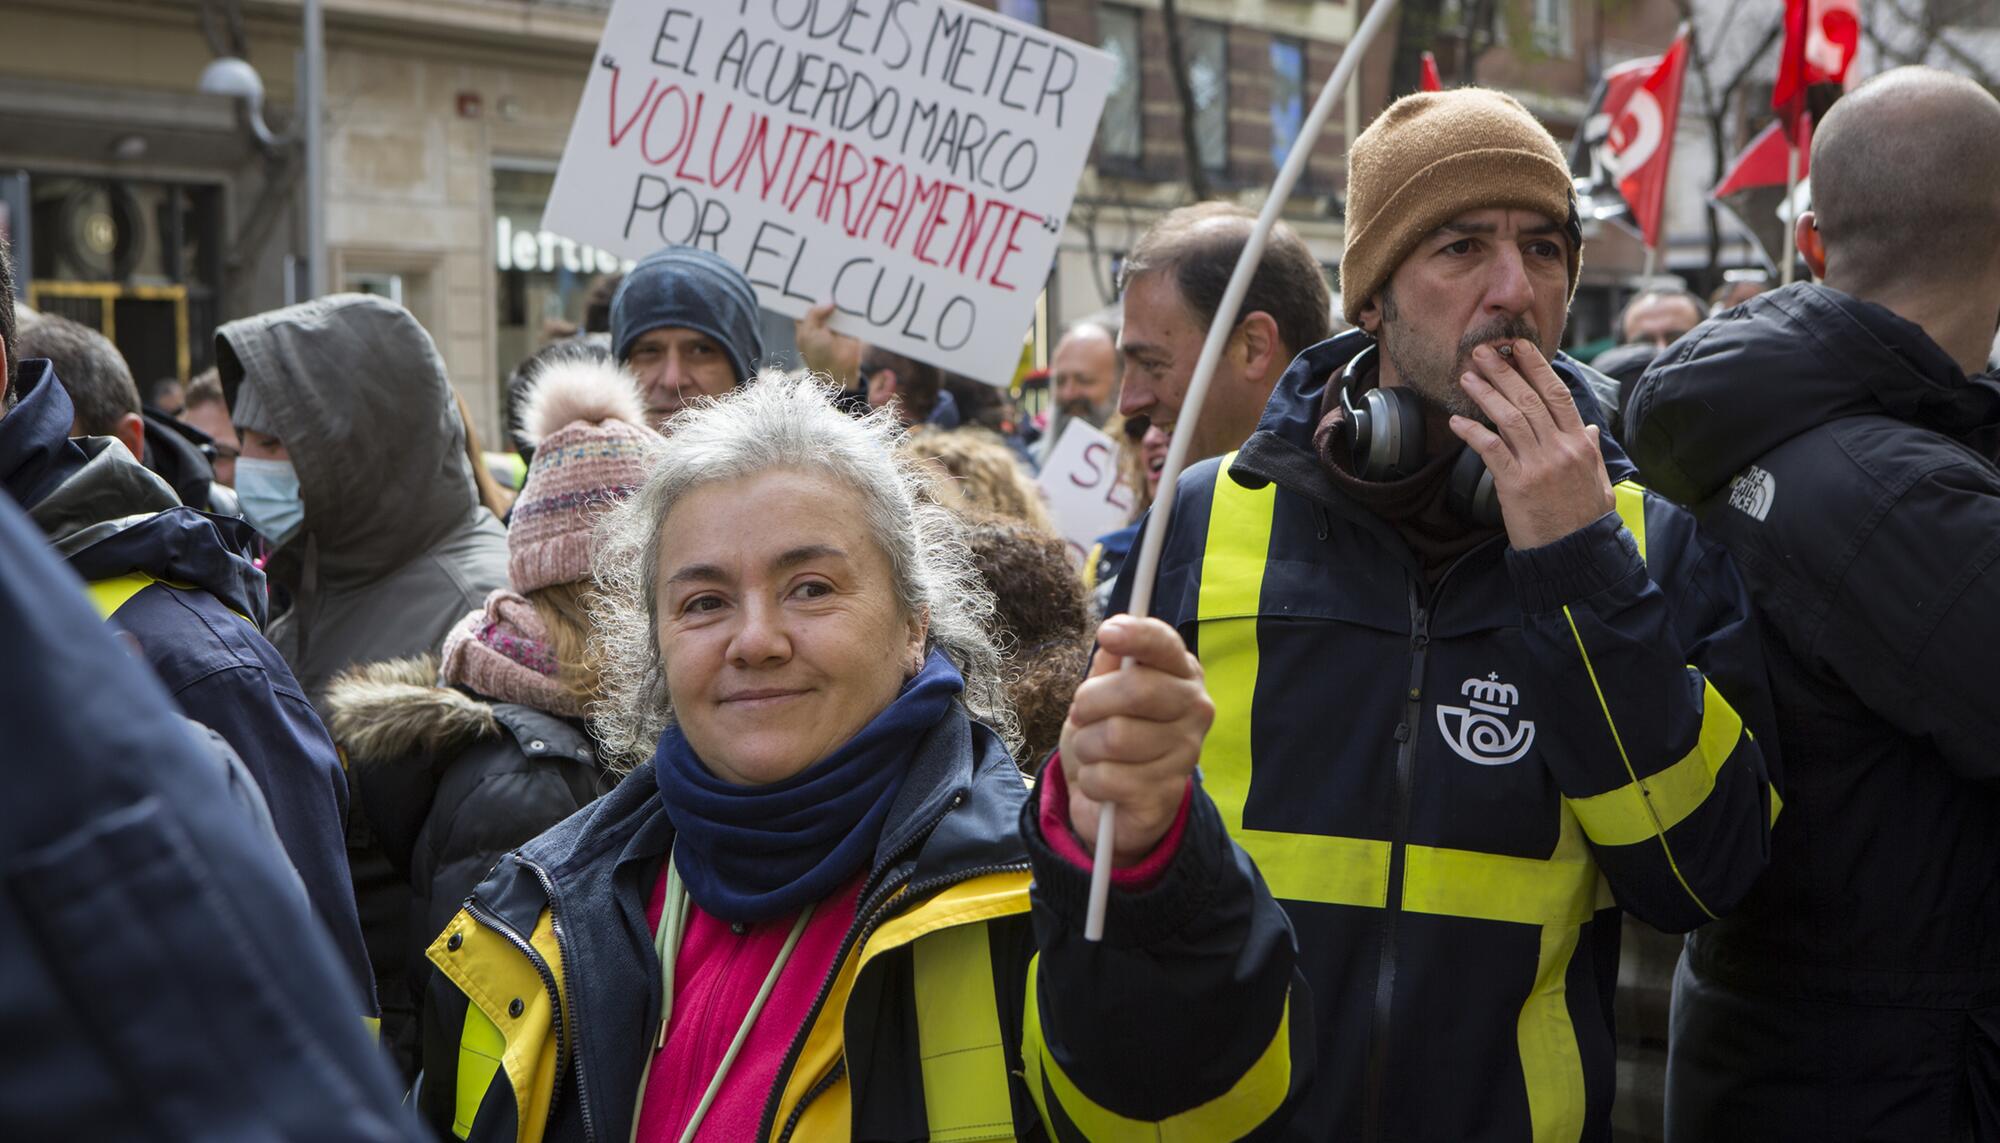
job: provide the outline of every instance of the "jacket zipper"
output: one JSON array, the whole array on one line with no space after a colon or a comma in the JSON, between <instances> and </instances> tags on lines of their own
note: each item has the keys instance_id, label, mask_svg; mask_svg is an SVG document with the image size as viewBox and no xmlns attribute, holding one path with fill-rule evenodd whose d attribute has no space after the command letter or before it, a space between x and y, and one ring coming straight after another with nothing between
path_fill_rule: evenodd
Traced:
<instances>
[{"instance_id":1,"label":"jacket zipper","mask_svg":"<svg viewBox=\"0 0 2000 1143\"><path fill-rule=\"evenodd\" d=\"M544 868L523 858L520 863L533 871L549 901L552 934L556 943L559 958L566 964L575 964L565 947L564 934L555 887L552 879ZM582 1119L586 1143L594 1143L595 1137L594 1119L588 1093L580 1046L578 1042L572 1045L570 1061L574 1064L580 1114ZM559 1046L562 1042L562 1010L557 1006ZM560 1048L556 1075L562 1074L562 1062ZM552 1116L556 1104L552 1094L550 1111ZM580 1029L575 1037L580 1041Z\"/></svg>"},{"instance_id":2,"label":"jacket zipper","mask_svg":"<svg viewBox=\"0 0 2000 1143\"><path fill-rule=\"evenodd\" d=\"M1409 823L1414 795L1416 745L1422 731L1423 681L1430 637L1429 624L1447 581L1467 560L1503 538L1495 537L1456 558L1430 590L1428 608L1420 584L1412 580L1409 593L1411 624L1411 662L1406 693L1404 718L1397 728L1396 809L1382 943L1374 1003L1367 1088L1364 1101L1363 1138L1371 1143L1382 1138L1383 1106L1388 1077L1388 1035L1392 1025L1396 943L1406 869Z\"/></svg>"},{"instance_id":3,"label":"jacket zipper","mask_svg":"<svg viewBox=\"0 0 2000 1143\"><path fill-rule=\"evenodd\" d=\"M906 903L918 901L927 894L982 876L994 873L1026 871L1031 867L1026 861L974 867L919 882L881 902L876 916L871 917L858 943L864 943L877 927L903 910L891 908L899 901ZM777 1143L788 1143L800 1119L813 1100L832 1087L846 1070L844 1055L830 1072L804 1094L788 1117ZM797 1049L803 1045L797 1044L781 1072L772 1098L781 1098L784 1083L796 1061ZM828 989L824 988L800 1034L801 1039L816 1019ZM835 977L847 951L843 949L842 956L835 962ZM767 1126L758 1138L769 1138ZM831 976L827 982L829 989L832 981Z\"/></svg>"},{"instance_id":4,"label":"jacket zipper","mask_svg":"<svg viewBox=\"0 0 2000 1143\"><path fill-rule=\"evenodd\" d=\"M1371 1141L1382 1138L1383 1102L1388 1070L1388 1038L1392 1020L1400 903L1405 872L1407 834L1413 794L1416 741L1421 728L1422 688L1429 637L1429 615L1414 584L1410 593L1411 623L1411 660L1406 693L1405 715L1394 731L1397 741L1395 813L1380 954L1373 1007L1367 1093L1364 1108L1364 1138Z\"/></svg>"},{"instance_id":5,"label":"jacket zipper","mask_svg":"<svg viewBox=\"0 0 2000 1143\"><path fill-rule=\"evenodd\" d=\"M551 1000L557 1051L556 1074L560 1075L567 1064L569 1051L561 996L554 974L538 951L515 928L482 905L474 898L468 897L464 906L468 914L487 928L499 934L517 949L537 971ZM560 1087L551 1093L550 1112L552 1117Z\"/></svg>"}]
</instances>

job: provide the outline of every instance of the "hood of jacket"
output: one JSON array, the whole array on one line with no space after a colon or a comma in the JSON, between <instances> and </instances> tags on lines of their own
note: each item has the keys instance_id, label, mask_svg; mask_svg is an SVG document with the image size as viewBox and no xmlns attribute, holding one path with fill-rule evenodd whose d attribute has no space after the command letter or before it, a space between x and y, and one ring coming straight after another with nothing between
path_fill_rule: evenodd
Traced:
<instances>
[{"instance_id":1,"label":"hood of jacket","mask_svg":"<svg viewBox=\"0 0 2000 1143\"><path fill-rule=\"evenodd\" d=\"M310 540L317 551L317 573L327 583L368 581L394 570L461 527L481 503L465 451L465 432L452 397L444 364L428 334L408 311L383 299L361 295L337 295L225 324L216 335L218 369L230 407L237 409L245 385L254 388L258 424L247 427L275 434L284 442L298 476L306 517L301 535L286 546L286 579Z\"/></svg>"},{"instance_id":2,"label":"hood of jacket","mask_svg":"<svg viewBox=\"0 0 2000 1143\"><path fill-rule=\"evenodd\" d=\"M74 407L47 362L23 363L21 399L0 421L0 480L80 576L90 582L134 572L201 588L261 626L268 609L264 575L251 561L255 532L243 521L209 515L181 505L170 487L112 438L67 438Z\"/></svg>"},{"instance_id":3,"label":"hood of jacket","mask_svg":"<svg viewBox=\"0 0 2000 1143\"><path fill-rule=\"evenodd\" d=\"M1291 490L1346 510L1347 514L1373 517L1363 509L1349 504L1324 471L1313 445L1313 435L1320 422L1328 385L1336 382L1345 365L1375 341L1359 329L1351 330L1310 347L1295 358L1273 391L1255 433L1246 443L1232 471L1253 487L1274 481ZM1558 353L1552 365L1576 401L1584 423L1608 426L1607 416L1595 396L1596 388L1615 384L1566 354ZM1603 431L1599 440L1611 481L1629 480L1636 470L1609 431Z\"/></svg>"},{"instance_id":4,"label":"hood of jacket","mask_svg":"<svg viewBox=\"0 0 2000 1143\"><path fill-rule=\"evenodd\" d=\"M1641 378L1628 408L1627 439L1650 487L1679 502L1698 503L1717 493L1751 463L1796 435L1842 417L1887 416L1955 438L1991 458L2000 442L2000 383L1988 376L1970 377L1918 326L1883 307L1820 284L1800 283L1762 295L1708 322L1656 362Z\"/></svg>"}]
</instances>

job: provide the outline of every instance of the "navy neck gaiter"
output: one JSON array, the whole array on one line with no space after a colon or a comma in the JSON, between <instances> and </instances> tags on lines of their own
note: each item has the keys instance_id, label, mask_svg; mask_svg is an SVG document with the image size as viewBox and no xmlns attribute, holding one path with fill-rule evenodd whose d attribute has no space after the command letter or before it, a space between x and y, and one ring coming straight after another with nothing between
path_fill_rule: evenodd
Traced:
<instances>
[{"instance_id":1,"label":"navy neck gaiter","mask_svg":"<svg viewBox=\"0 0 2000 1143\"><path fill-rule=\"evenodd\" d=\"M653 761L662 804L675 830L674 862L694 904L726 922L754 923L786 916L833 893L868 862L921 737L945 717L965 681L943 654L933 650L921 670L883 711L831 754L786 780L759 786L734 785L709 772L676 725L663 732Z\"/></svg>"}]
</instances>

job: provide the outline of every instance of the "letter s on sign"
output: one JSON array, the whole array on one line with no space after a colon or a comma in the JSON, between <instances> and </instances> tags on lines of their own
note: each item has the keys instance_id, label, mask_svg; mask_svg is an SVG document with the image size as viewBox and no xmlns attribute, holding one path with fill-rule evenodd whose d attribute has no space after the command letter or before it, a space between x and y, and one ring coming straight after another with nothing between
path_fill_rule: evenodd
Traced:
<instances>
[{"instance_id":1,"label":"letter s on sign","mask_svg":"<svg viewBox=\"0 0 2000 1143\"><path fill-rule=\"evenodd\" d=\"M1088 466L1091 477L1088 481L1079 478L1079 474L1074 472L1070 473L1070 479L1076 486L1084 488L1096 488L1102 481L1104 470L1101 464L1104 455L1109 451L1105 445L1100 442L1093 442L1085 447L1083 458L1084 464Z\"/></svg>"}]
</instances>

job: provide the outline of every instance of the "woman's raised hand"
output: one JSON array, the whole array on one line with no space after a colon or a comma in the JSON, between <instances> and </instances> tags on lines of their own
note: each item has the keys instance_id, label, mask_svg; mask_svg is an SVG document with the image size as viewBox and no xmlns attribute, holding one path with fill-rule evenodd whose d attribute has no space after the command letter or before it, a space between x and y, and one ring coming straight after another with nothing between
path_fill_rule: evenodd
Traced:
<instances>
[{"instance_id":1,"label":"woman's raised hand","mask_svg":"<svg viewBox=\"0 0 2000 1143\"><path fill-rule=\"evenodd\" d=\"M1087 848L1094 848L1102 803L1116 804L1113 864L1122 868L1143 861L1174 822L1215 712L1204 687L1202 667L1174 629L1158 619L1115 616L1101 625L1090 675L1075 693L1060 739L1060 757L1069 794L1070 824ZM1125 659L1133 660L1131 669L1119 669Z\"/></svg>"}]
</instances>

